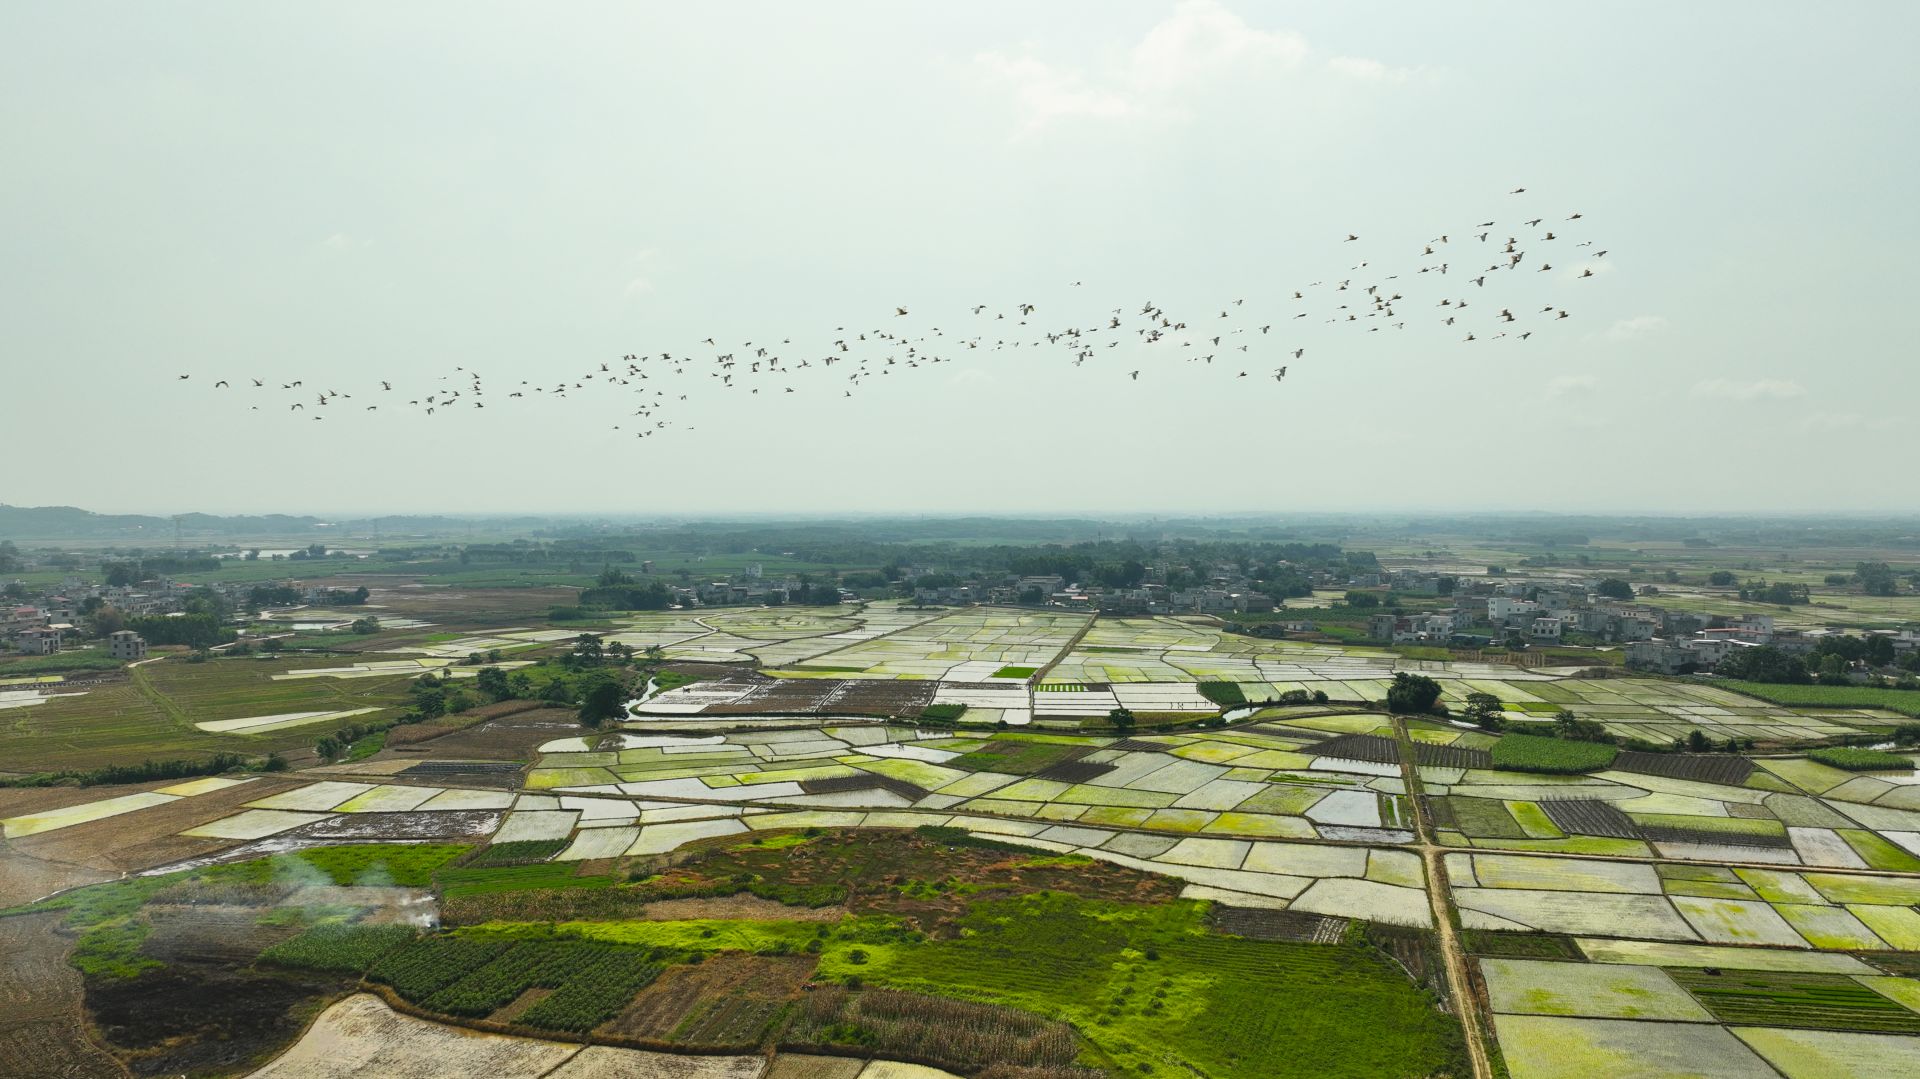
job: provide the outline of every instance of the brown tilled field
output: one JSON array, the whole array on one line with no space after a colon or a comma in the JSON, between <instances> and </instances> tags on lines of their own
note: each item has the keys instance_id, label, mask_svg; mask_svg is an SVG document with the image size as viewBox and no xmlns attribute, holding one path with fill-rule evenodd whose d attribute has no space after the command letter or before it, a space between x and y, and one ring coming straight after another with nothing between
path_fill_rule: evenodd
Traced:
<instances>
[{"instance_id":1,"label":"brown tilled field","mask_svg":"<svg viewBox=\"0 0 1920 1079\"><path fill-rule=\"evenodd\" d=\"M326 581L330 588L354 588L364 584L371 592L368 602L380 604L394 615L431 622L444 627L470 626L481 629L497 628L510 623L536 628L545 625L547 613L554 607L574 605L580 595L577 588L495 588L449 587L411 578L372 575L364 578L337 577Z\"/></svg>"},{"instance_id":2,"label":"brown tilled field","mask_svg":"<svg viewBox=\"0 0 1920 1079\"><path fill-rule=\"evenodd\" d=\"M490 761L531 761L536 747L547 741L582 733L576 715L567 709L539 708L531 710L517 710L449 731L450 724L425 723L394 728L388 737L388 748L374 757L374 761L398 760L459 759Z\"/></svg>"},{"instance_id":3,"label":"brown tilled field","mask_svg":"<svg viewBox=\"0 0 1920 1079\"><path fill-rule=\"evenodd\" d=\"M834 885L846 887L845 908L856 913L885 913L903 917L927 932L944 933L968 903L983 897L1022 894L1045 890L1066 891L1089 898L1148 903L1175 899L1181 885L1169 878L1102 862L1081 865L1039 864L1035 854L950 844L919 832L878 829L830 834L800 845L766 849L737 841L692 849L646 887L658 894L693 891L744 878L800 887ZM962 882L973 887L964 890L945 887L944 882Z\"/></svg>"},{"instance_id":4,"label":"brown tilled field","mask_svg":"<svg viewBox=\"0 0 1920 1079\"><path fill-rule=\"evenodd\" d=\"M817 960L811 956L757 956L727 952L698 965L674 967L635 997L619 1015L602 1027L603 1031L627 1036L710 1046L750 1046L760 1044L773 1020L810 979Z\"/></svg>"},{"instance_id":5,"label":"brown tilled field","mask_svg":"<svg viewBox=\"0 0 1920 1079\"><path fill-rule=\"evenodd\" d=\"M53 932L62 915L56 913L0 919L0 1076L57 1076L67 1079L103 1079L125 1075L116 1060L92 1042L81 1017L81 977L64 959L72 941Z\"/></svg>"},{"instance_id":6,"label":"brown tilled field","mask_svg":"<svg viewBox=\"0 0 1920 1079\"><path fill-rule=\"evenodd\" d=\"M61 887L105 879L205 854L231 844L222 840L183 837L177 833L231 814L242 804L290 789L301 781L283 776L273 776L117 816L5 842L0 849L0 900L9 903L35 899ZM139 785L85 788L83 802L114 797L167 785L159 782ZM56 875L36 869L35 864L69 867ZM74 878L47 888L40 885L51 877Z\"/></svg>"}]
</instances>

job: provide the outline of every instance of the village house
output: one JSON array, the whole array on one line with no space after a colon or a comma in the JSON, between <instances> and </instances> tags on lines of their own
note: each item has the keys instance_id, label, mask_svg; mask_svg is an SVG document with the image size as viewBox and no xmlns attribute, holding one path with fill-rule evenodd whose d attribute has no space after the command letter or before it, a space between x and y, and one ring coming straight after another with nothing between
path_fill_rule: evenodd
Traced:
<instances>
[{"instance_id":1,"label":"village house","mask_svg":"<svg viewBox=\"0 0 1920 1079\"><path fill-rule=\"evenodd\" d=\"M25 655L53 655L60 650L63 638L60 630L45 626L22 629L15 636L15 645L18 652Z\"/></svg>"},{"instance_id":2,"label":"village house","mask_svg":"<svg viewBox=\"0 0 1920 1079\"><path fill-rule=\"evenodd\" d=\"M131 662L145 659L147 655L147 644L144 639L132 630L118 630L108 636L108 654L112 659Z\"/></svg>"}]
</instances>

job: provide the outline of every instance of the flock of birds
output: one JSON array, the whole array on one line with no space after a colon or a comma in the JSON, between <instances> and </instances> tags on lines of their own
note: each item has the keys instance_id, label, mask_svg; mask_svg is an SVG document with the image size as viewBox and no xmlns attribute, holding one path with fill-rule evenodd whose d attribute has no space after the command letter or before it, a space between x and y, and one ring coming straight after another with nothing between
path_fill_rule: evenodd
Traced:
<instances>
[{"instance_id":1,"label":"flock of birds","mask_svg":"<svg viewBox=\"0 0 1920 1079\"><path fill-rule=\"evenodd\" d=\"M1077 369L1093 363L1137 383L1148 368L1130 366L1143 358L1282 382L1310 349L1300 339L1333 331L1398 332L1411 327L1450 330L1459 342L1527 341L1548 326L1573 317L1566 307L1552 301L1537 308L1517 298L1520 280L1555 271L1574 282L1594 277L1608 251L1583 235L1585 215L1575 212L1554 216L1518 214L1510 223L1488 220L1425 240L1412 264L1377 265L1363 258L1345 271L1271 296L1234 297L1200 313L1176 315L1150 300L1049 326L1035 303L973 304L939 326L919 326L906 305L871 328L835 326L829 343L796 347L790 338L722 342L717 334L682 349L629 353L571 376L502 386L461 365L422 392L396 391L390 379L358 397L300 379L220 378L212 390L279 393L282 399L265 407L320 420L344 412L409 411L428 418L540 398L568 400L619 393L635 408L612 428L645 439L672 428L695 429L679 420L700 385L719 393L784 395L825 388L850 399L872 380L952 363L978 352L1051 353ZM1099 363L1106 353L1127 358L1112 365ZM1361 243L1359 234L1346 233L1344 243Z\"/></svg>"}]
</instances>

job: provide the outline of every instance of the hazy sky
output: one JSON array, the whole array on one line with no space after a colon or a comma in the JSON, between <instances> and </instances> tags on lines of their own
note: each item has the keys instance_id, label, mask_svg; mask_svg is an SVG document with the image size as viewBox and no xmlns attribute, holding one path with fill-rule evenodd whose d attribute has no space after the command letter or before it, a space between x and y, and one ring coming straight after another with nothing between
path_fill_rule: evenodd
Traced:
<instances>
[{"instance_id":1,"label":"hazy sky","mask_svg":"<svg viewBox=\"0 0 1920 1079\"><path fill-rule=\"evenodd\" d=\"M51 3L1 6L0 327L0 502L142 512L1271 510L1368 508L1915 511L1912 460L1920 366L1912 338L1920 4L1803 2L1370 4L1186 0L990 3L474 4ZM1367 334L1306 322L1280 328L1306 357L1258 360L1252 377L1115 350L1078 369L1061 352L971 350L953 363L870 381L853 400L824 377L790 395L728 396L700 378L673 431L636 441L621 398L532 399L425 420L393 407L310 422L277 391L212 391L214 379L303 380L377 401L379 378L416 397L459 364L498 387L577 375L629 352L681 351L702 339L831 341L834 327L880 327L904 304L919 324L965 329L975 302L1098 318L1148 301L1204 315L1235 297L1286 318L1292 288L1349 276L1358 258L1416 270L1425 241L1494 218L1509 232L1522 201L1549 224L1574 212L1609 254L1590 280L1572 249L1525 294L1573 311L1529 341L1465 341L1424 306L1406 331Z\"/></svg>"}]
</instances>

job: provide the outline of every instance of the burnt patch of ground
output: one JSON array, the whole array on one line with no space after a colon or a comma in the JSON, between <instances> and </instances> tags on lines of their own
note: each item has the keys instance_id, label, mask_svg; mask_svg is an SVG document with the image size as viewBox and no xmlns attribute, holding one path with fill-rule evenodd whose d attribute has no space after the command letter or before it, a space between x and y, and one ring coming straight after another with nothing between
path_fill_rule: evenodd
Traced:
<instances>
[{"instance_id":1,"label":"burnt patch of ground","mask_svg":"<svg viewBox=\"0 0 1920 1079\"><path fill-rule=\"evenodd\" d=\"M141 911L152 928L141 948L143 954L170 964L186 962L246 966L263 950L300 932L299 925L261 925L260 920L268 909L256 906L223 904L181 904L149 903Z\"/></svg>"},{"instance_id":2,"label":"burnt patch of ground","mask_svg":"<svg viewBox=\"0 0 1920 1079\"><path fill-rule=\"evenodd\" d=\"M292 1042L326 1001L351 985L351 978L296 972L263 972L221 964L181 963L131 978L88 982L84 996L93 1027L130 1071L140 1076L239 1070Z\"/></svg>"}]
</instances>

